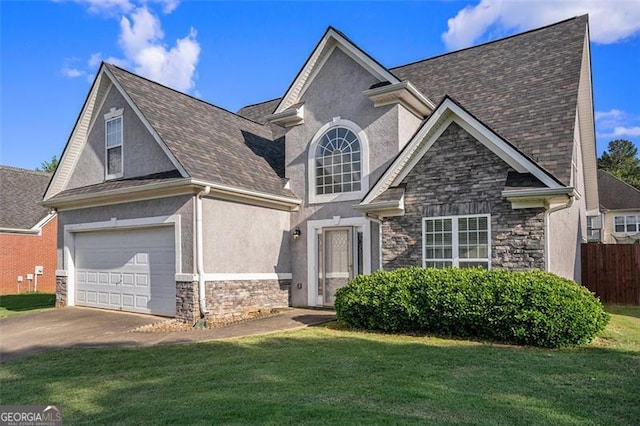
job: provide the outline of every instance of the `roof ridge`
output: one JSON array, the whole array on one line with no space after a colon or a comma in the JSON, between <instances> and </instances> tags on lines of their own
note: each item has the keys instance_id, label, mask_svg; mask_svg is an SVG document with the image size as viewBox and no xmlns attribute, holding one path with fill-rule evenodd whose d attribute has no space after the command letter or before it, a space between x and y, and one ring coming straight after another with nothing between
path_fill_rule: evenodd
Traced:
<instances>
[{"instance_id":1,"label":"roof ridge","mask_svg":"<svg viewBox=\"0 0 640 426\"><path fill-rule=\"evenodd\" d=\"M37 175L51 176L52 173L50 172L43 171L39 170L35 170L6 165L0 165L0 169L4 169L19 172L29 173Z\"/></svg>"},{"instance_id":2,"label":"roof ridge","mask_svg":"<svg viewBox=\"0 0 640 426\"><path fill-rule=\"evenodd\" d=\"M513 38L548 29L552 27L564 24L570 21L576 20L586 16L588 20L588 14L576 16L557 22L546 25L541 27L535 28L498 39L489 41L476 45L460 49L430 57L418 60L401 65L388 68L391 71L400 68L406 67L438 58L458 53L469 50L478 48L512 39Z\"/></svg>"},{"instance_id":3,"label":"roof ridge","mask_svg":"<svg viewBox=\"0 0 640 426\"><path fill-rule=\"evenodd\" d=\"M239 110L239 111L246 108L253 107L271 102L278 100L282 98L283 97L279 96L271 99L254 103L242 106Z\"/></svg>"},{"instance_id":4,"label":"roof ridge","mask_svg":"<svg viewBox=\"0 0 640 426\"><path fill-rule=\"evenodd\" d=\"M103 61L103 63L109 67L113 67L117 69L127 73L131 75L149 82L153 84L176 93L190 98L206 105L230 114L231 115L258 125L267 129L267 130L271 130L263 124L258 122L242 116L227 109L189 94L170 87L161 83L152 80L146 77L139 75L128 70L113 64Z\"/></svg>"}]
</instances>

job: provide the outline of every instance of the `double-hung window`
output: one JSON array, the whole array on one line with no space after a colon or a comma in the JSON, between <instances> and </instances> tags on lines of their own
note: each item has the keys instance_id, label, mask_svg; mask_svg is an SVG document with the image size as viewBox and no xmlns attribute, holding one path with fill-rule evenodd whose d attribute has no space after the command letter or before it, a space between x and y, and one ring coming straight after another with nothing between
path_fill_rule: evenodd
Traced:
<instances>
[{"instance_id":1,"label":"double-hung window","mask_svg":"<svg viewBox=\"0 0 640 426\"><path fill-rule=\"evenodd\" d=\"M118 178L123 176L123 122L122 109L118 110L112 109L111 112L105 115L105 171L106 179Z\"/></svg>"},{"instance_id":2,"label":"double-hung window","mask_svg":"<svg viewBox=\"0 0 640 426\"><path fill-rule=\"evenodd\" d=\"M423 218L423 266L439 268L450 266L461 267L473 267L478 266L490 268L490 254L491 250L490 235L490 215L470 215L466 216L436 217L432 218L427 217Z\"/></svg>"},{"instance_id":3,"label":"double-hung window","mask_svg":"<svg viewBox=\"0 0 640 426\"><path fill-rule=\"evenodd\" d=\"M614 216L614 233L621 233L634 234L640 231L640 215L627 215L623 216Z\"/></svg>"}]
</instances>

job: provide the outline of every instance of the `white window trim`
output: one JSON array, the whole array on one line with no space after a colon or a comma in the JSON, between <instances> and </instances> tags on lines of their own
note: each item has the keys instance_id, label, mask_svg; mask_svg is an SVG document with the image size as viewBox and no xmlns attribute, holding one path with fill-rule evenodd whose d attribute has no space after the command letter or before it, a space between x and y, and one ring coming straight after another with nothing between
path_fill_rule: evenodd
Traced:
<instances>
[{"instance_id":1,"label":"white window trim","mask_svg":"<svg viewBox=\"0 0 640 426\"><path fill-rule=\"evenodd\" d=\"M358 125L351 121L336 116L332 121L322 126L315 134L309 147L307 167L308 171L308 191L309 204L336 202L362 199L369 189L369 154L368 141L364 132ZM358 138L360 143L361 159L361 190L343 193L333 194L324 194L320 195L316 194L316 190L315 151L317 146L326 132L335 127L343 127L352 131Z\"/></svg>"},{"instance_id":2,"label":"white window trim","mask_svg":"<svg viewBox=\"0 0 640 426\"><path fill-rule=\"evenodd\" d=\"M117 178L123 177L124 165L123 158L124 160L124 146L123 142L124 136L124 123L123 108L118 109L112 108L108 113L104 115L105 122L104 124L105 134L104 145L105 149L104 154L105 180L109 180ZM120 145L107 146L107 127L109 122L117 120L118 119L122 120L121 121ZM121 151L120 162L121 162L120 173L108 174L108 150L120 147Z\"/></svg>"},{"instance_id":3,"label":"white window trim","mask_svg":"<svg viewBox=\"0 0 640 426\"><path fill-rule=\"evenodd\" d=\"M617 236L628 236L635 235L640 233L640 214L618 214L613 216L613 234ZM627 222L626 220L627 216L636 216L636 221L637 231L627 231ZM616 218L621 217L624 219L624 231L620 232L621 231L616 231Z\"/></svg>"},{"instance_id":4,"label":"white window trim","mask_svg":"<svg viewBox=\"0 0 640 426\"><path fill-rule=\"evenodd\" d=\"M355 231L363 231L363 273L367 274L371 273L371 226L370 221L363 217L356 217L344 218L337 216L332 219L316 220L307 220L307 300L308 306L323 306L323 301L318 295L318 235L323 228L346 227L355 227Z\"/></svg>"},{"instance_id":5,"label":"white window trim","mask_svg":"<svg viewBox=\"0 0 640 426\"><path fill-rule=\"evenodd\" d=\"M147 228L163 226L173 226L174 230L175 258L175 273L176 279L185 277L182 271L181 216L177 215L172 215L168 216L163 216L129 219L121 219L113 218L108 221L64 225L63 244L63 260L64 270L57 270L55 274L66 274L67 278L67 306L75 306L75 292L76 288L75 277L76 270L75 263L76 254L75 251L75 238L77 233L84 232L97 231L120 230L138 228Z\"/></svg>"},{"instance_id":6,"label":"white window trim","mask_svg":"<svg viewBox=\"0 0 640 426\"><path fill-rule=\"evenodd\" d=\"M473 215L464 215L444 216L422 217L422 268L426 267L426 237L425 233L427 220L451 219L452 225L452 267L459 267L460 262L459 253L458 219L467 218L479 218L483 217L487 218L487 230L488 236L487 240L488 250L488 259L464 259L464 262L482 262L487 261L488 269L491 269L492 249L491 226L491 214L477 214ZM435 259L431 261L439 261ZM441 259L443 262L445 259Z\"/></svg>"}]
</instances>

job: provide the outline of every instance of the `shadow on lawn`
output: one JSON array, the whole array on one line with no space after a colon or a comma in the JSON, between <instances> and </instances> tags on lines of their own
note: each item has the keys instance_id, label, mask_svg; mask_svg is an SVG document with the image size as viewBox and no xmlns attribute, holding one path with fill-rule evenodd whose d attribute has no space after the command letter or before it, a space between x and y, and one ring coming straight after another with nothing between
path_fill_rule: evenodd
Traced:
<instances>
[{"instance_id":1,"label":"shadow on lawn","mask_svg":"<svg viewBox=\"0 0 640 426\"><path fill-rule=\"evenodd\" d=\"M446 423L557 424L568 423L633 424L640 416L637 398L640 393L640 353L590 347L565 350L547 350L419 338L366 335L316 328L281 335L193 345L179 345L137 349L86 350L80 349L54 352L2 365L2 387L11 391L2 394L2 404L48 403L62 406L65 421L76 423L162 423L166 424L221 423Z\"/></svg>"},{"instance_id":2,"label":"shadow on lawn","mask_svg":"<svg viewBox=\"0 0 640 426\"><path fill-rule=\"evenodd\" d=\"M640 307L635 305L606 305L605 309L608 313L638 318L640 318Z\"/></svg>"}]
</instances>

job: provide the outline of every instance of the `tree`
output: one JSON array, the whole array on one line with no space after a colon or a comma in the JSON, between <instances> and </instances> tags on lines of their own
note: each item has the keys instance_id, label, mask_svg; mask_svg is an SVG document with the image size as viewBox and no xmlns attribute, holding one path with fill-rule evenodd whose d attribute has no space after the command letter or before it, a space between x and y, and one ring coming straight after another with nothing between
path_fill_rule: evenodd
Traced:
<instances>
[{"instance_id":1,"label":"tree","mask_svg":"<svg viewBox=\"0 0 640 426\"><path fill-rule=\"evenodd\" d=\"M52 173L54 172L58 164L58 160L56 155L53 155L50 161L45 161L41 162L41 166L37 168L36 169L36 170L45 172Z\"/></svg>"},{"instance_id":2,"label":"tree","mask_svg":"<svg viewBox=\"0 0 640 426\"><path fill-rule=\"evenodd\" d=\"M598 159L597 164L599 169L606 170L620 179L633 186L640 189L640 160L638 157L638 151L635 145L630 140L618 139L609 142L608 147Z\"/></svg>"}]
</instances>

